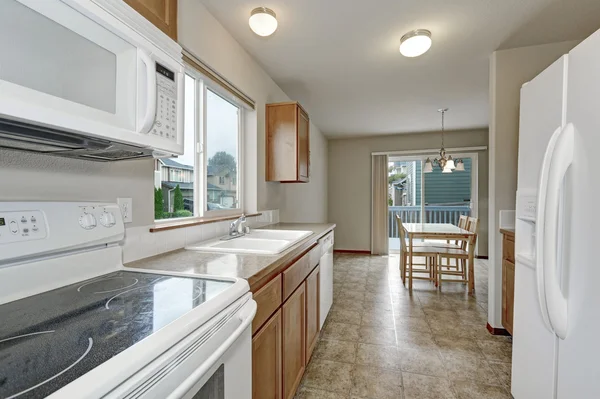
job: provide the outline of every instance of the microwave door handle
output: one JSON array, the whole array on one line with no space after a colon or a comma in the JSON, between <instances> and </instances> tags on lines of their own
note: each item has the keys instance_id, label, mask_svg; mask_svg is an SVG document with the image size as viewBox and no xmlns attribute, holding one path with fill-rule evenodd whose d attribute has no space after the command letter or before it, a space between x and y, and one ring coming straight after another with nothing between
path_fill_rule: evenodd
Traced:
<instances>
[{"instance_id":1,"label":"microwave door handle","mask_svg":"<svg viewBox=\"0 0 600 399\"><path fill-rule=\"evenodd\" d=\"M543 321L546 327L551 332L555 332L550 322L549 312L546 298L545 277L545 270L544 266L546 261L544 252L546 245L544 233L546 226L545 221L547 202L549 173L551 162L555 152L557 141L563 127L558 127L552 135L547 145L541 168L539 180L536 214L536 225L535 266L537 286L537 293L539 305ZM552 247L555 245L550 243Z\"/></svg>"},{"instance_id":2,"label":"microwave door handle","mask_svg":"<svg viewBox=\"0 0 600 399\"><path fill-rule=\"evenodd\" d=\"M562 292L558 273L556 247L564 244L557 241L559 224L561 185L569 168L573 162L575 130L573 124L568 124L561 132L557 139L552 163L549 170L545 215L545 223L544 238L545 280L546 297L550 322L556 335L562 339L566 339L568 323L568 303Z\"/></svg>"},{"instance_id":3,"label":"microwave door handle","mask_svg":"<svg viewBox=\"0 0 600 399\"><path fill-rule=\"evenodd\" d=\"M157 94L156 79L155 64L148 53L140 49L138 53L139 58L146 68L146 104L144 116L139 125L138 133L147 134L153 126L155 119Z\"/></svg>"}]
</instances>

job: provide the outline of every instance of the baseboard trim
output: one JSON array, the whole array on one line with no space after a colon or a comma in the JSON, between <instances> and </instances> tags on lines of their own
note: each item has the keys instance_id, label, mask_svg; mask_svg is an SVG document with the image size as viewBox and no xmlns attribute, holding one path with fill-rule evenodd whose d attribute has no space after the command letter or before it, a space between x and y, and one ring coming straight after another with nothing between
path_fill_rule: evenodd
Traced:
<instances>
[{"instance_id":1,"label":"baseboard trim","mask_svg":"<svg viewBox=\"0 0 600 399\"><path fill-rule=\"evenodd\" d=\"M368 250L358 250L340 249L335 249L334 252L335 253L357 254L364 254L369 255L372 253Z\"/></svg>"},{"instance_id":2,"label":"baseboard trim","mask_svg":"<svg viewBox=\"0 0 600 399\"><path fill-rule=\"evenodd\" d=\"M502 328L496 328L492 327L488 322L486 326L488 328L487 329L492 335L505 336L509 336L511 335L506 329Z\"/></svg>"},{"instance_id":3,"label":"baseboard trim","mask_svg":"<svg viewBox=\"0 0 600 399\"><path fill-rule=\"evenodd\" d=\"M487 256L476 256L477 259L489 259L489 257Z\"/></svg>"}]
</instances>

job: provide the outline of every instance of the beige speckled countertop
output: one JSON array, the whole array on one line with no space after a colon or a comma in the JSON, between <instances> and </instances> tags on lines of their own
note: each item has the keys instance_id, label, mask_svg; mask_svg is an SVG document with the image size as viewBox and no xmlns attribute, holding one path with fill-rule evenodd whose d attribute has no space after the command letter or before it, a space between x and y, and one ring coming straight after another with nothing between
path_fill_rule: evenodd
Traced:
<instances>
[{"instance_id":1,"label":"beige speckled countertop","mask_svg":"<svg viewBox=\"0 0 600 399\"><path fill-rule=\"evenodd\" d=\"M244 278L249 282L251 290L254 292L268 281L284 267L306 252L316 244L317 240L335 228L336 224L292 223L281 223L262 227L266 229L295 230L306 230L313 231L313 234L282 253L275 255L240 254L210 252L192 251L181 249L125 264L124 267L178 272L194 274Z\"/></svg>"}]
</instances>

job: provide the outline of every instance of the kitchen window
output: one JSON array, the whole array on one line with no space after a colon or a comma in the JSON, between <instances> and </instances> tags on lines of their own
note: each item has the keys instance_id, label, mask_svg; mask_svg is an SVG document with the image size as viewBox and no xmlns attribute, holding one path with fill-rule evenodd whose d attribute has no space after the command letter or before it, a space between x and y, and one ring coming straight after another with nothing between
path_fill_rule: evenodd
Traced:
<instances>
[{"instance_id":1,"label":"kitchen window","mask_svg":"<svg viewBox=\"0 0 600 399\"><path fill-rule=\"evenodd\" d=\"M155 220L166 219L209 216L223 216L241 213L241 155L243 107L217 85L191 68L187 69L185 79L185 101L184 134L185 150L182 156L174 158L155 160Z\"/></svg>"}]
</instances>

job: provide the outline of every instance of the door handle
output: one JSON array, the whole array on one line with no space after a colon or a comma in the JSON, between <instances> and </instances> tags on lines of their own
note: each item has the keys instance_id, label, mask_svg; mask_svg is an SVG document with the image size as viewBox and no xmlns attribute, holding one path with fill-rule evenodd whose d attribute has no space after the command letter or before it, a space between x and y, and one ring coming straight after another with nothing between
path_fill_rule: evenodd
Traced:
<instances>
[{"instance_id":1,"label":"door handle","mask_svg":"<svg viewBox=\"0 0 600 399\"><path fill-rule=\"evenodd\" d=\"M556 245L563 245L557 242L559 222L560 186L569 168L573 161L575 129L573 124L567 124L563 129L553 135L554 141L547 170L544 204L543 209L538 209L538 214L542 213L542 223L536 225L538 237L537 242L541 242L541 251L542 257L541 261L542 275L542 281L545 291L546 306L550 324L556 335L563 339L566 337L568 324L568 303L562 292L557 267ZM540 282L538 273L538 286Z\"/></svg>"},{"instance_id":2,"label":"door handle","mask_svg":"<svg viewBox=\"0 0 600 399\"><path fill-rule=\"evenodd\" d=\"M138 56L140 60L145 66L147 78L146 81L146 101L145 112L140 124L138 131L140 133L145 134L149 132L153 125L155 120L157 95L155 63L151 58L150 55L143 50L139 49L138 52Z\"/></svg>"}]
</instances>

